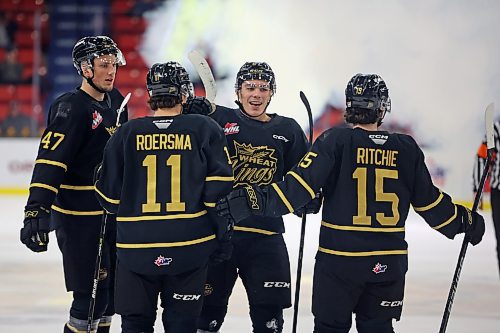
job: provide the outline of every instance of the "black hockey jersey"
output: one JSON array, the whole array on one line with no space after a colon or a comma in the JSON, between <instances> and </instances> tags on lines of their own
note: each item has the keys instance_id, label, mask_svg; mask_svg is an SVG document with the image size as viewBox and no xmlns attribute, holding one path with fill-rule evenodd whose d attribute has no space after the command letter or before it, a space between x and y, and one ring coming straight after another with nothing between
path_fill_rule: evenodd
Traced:
<instances>
[{"instance_id":1,"label":"black hockey jersey","mask_svg":"<svg viewBox=\"0 0 500 333\"><path fill-rule=\"evenodd\" d=\"M233 176L226 141L221 128L209 117L191 114L170 117L148 117L131 120L120 128L110 140L105 149L101 175L95 185L99 201L106 210L117 214L117 254L119 261L133 271L143 274L178 274L206 264L209 256L217 246L216 233L228 224L214 212L217 199L232 191Z\"/></svg>"},{"instance_id":2,"label":"black hockey jersey","mask_svg":"<svg viewBox=\"0 0 500 333\"><path fill-rule=\"evenodd\" d=\"M251 119L243 115L239 109L231 109L217 105L216 111L210 115L223 127L227 140L235 177L234 188L249 185L256 185L261 186L282 180L284 175L302 158L309 148L309 144L302 129L296 121L290 118L274 114L269 114L272 119L268 122L262 122ZM256 216L252 216L240 222L235 227L235 231L270 235L277 233L281 233L285 231L281 216L275 218Z\"/></svg>"},{"instance_id":3,"label":"black hockey jersey","mask_svg":"<svg viewBox=\"0 0 500 333\"><path fill-rule=\"evenodd\" d=\"M107 141L116 129L117 111L124 97L115 89L105 95L105 99L100 103L82 90L78 89L59 96L52 104L48 114L47 127L42 135L30 186L30 194L28 200L28 205L34 205L41 204L52 209L52 219L58 220L59 213L63 216L89 216L102 215L103 211L95 196L93 181L94 168L102 159L103 151ZM121 123L128 119L126 109L121 115Z\"/></svg>"},{"instance_id":4,"label":"black hockey jersey","mask_svg":"<svg viewBox=\"0 0 500 333\"><path fill-rule=\"evenodd\" d=\"M309 201L321 187L324 196L318 253L317 260L329 260L341 270L355 274L368 274L375 277L380 275L381 279L404 275L407 269L407 244L405 240L405 224L411 204L417 213L421 215L429 225L449 238L453 238L458 231L461 223L456 207L449 196L434 186L424 160L423 153L412 137L401 134L392 134L382 131L374 132L366 131L360 128L333 128L323 133L315 142L311 149L294 169L288 173L283 181L266 188L267 195L265 213L272 216L285 214Z\"/></svg>"}]
</instances>

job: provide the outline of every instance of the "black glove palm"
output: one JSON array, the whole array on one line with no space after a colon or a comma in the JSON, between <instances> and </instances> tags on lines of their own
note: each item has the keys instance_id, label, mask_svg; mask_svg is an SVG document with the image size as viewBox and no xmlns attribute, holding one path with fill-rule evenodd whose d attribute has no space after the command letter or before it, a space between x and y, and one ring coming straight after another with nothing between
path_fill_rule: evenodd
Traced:
<instances>
[{"instance_id":1,"label":"black glove palm","mask_svg":"<svg viewBox=\"0 0 500 333\"><path fill-rule=\"evenodd\" d=\"M294 211L294 214L300 217L305 213L306 214L316 214L320 211L323 199L323 197L322 192L317 192L316 195L314 199L313 199L304 206Z\"/></svg>"},{"instance_id":2,"label":"black glove palm","mask_svg":"<svg viewBox=\"0 0 500 333\"><path fill-rule=\"evenodd\" d=\"M465 232L466 236L469 237L469 241L472 245L476 245L481 241L483 236L485 232L485 227L484 218L477 212L473 212L469 209L461 205L457 205L457 206L462 217L462 224L461 228L459 232Z\"/></svg>"},{"instance_id":3,"label":"black glove palm","mask_svg":"<svg viewBox=\"0 0 500 333\"><path fill-rule=\"evenodd\" d=\"M215 105L212 104L209 100L204 97L200 97L196 96L198 97L189 98L183 107L183 113L188 114L195 114L208 115L212 113L215 109Z\"/></svg>"},{"instance_id":4,"label":"black glove palm","mask_svg":"<svg viewBox=\"0 0 500 333\"><path fill-rule=\"evenodd\" d=\"M223 217L230 222L237 224L244 219L252 215L263 215L264 209L264 204L261 193L262 193L258 187L247 186L247 187L236 189L229 194L218 201L216 206L217 214Z\"/></svg>"},{"instance_id":5,"label":"black glove palm","mask_svg":"<svg viewBox=\"0 0 500 333\"><path fill-rule=\"evenodd\" d=\"M31 250L35 252L42 252L47 251L47 247L49 240L49 219L50 211L46 208L42 206L36 206L28 207L28 205L25 209L24 227L20 229L20 236L21 242L27 246Z\"/></svg>"}]
</instances>

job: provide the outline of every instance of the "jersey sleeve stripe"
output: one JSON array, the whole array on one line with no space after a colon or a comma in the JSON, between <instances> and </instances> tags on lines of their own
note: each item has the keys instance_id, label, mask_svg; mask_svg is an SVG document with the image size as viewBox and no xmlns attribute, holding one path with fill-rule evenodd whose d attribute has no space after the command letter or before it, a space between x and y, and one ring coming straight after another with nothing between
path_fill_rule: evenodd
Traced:
<instances>
[{"instance_id":1,"label":"jersey sleeve stripe","mask_svg":"<svg viewBox=\"0 0 500 333\"><path fill-rule=\"evenodd\" d=\"M95 190L95 186L93 185L84 186L76 185L67 185L61 184L60 188L62 189L73 190L82 191L91 190Z\"/></svg>"},{"instance_id":2,"label":"jersey sleeve stripe","mask_svg":"<svg viewBox=\"0 0 500 333\"><path fill-rule=\"evenodd\" d=\"M54 187L46 184L40 183L32 183L31 185L30 183L30 188L35 187L47 189L53 192L58 193L58 189L57 189Z\"/></svg>"},{"instance_id":3,"label":"jersey sleeve stripe","mask_svg":"<svg viewBox=\"0 0 500 333\"><path fill-rule=\"evenodd\" d=\"M277 193L280 198L285 205L291 214L293 212L293 208L292 206L284 194L281 190L276 183L271 183L272 186Z\"/></svg>"},{"instance_id":4,"label":"jersey sleeve stripe","mask_svg":"<svg viewBox=\"0 0 500 333\"><path fill-rule=\"evenodd\" d=\"M426 206L422 207L413 207L415 211L420 211L418 212L430 210L431 209L437 205L438 205L441 200L442 200L444 196L443 193L440 193L439 197L432 203Z\"/></svg>"},{"instance_id":5,"label":"jersey sleeve stripe","mask_svg":"<svg viewBox=\"0 0 500 333\"><path fill-rule=\"evenodd\" d=\"M295 178L310 194L311 195L311 199L314 199L315 197L315 193L310 186L306 183L304 179L302 178L296 173L292 171L289 171L288 174L289 174Z\"/></svg>"},{"instance_id":6,"label":"jersey sleeve stripe","mask_svg":"<svg viewBox=\"0 0 500 333\"><path fill-rule=\"evenodd\" d=\"M134 216L120 216L116 218L117 222L123 222L146 221L168 220L173 219L186 219L199 217L207 214L207 210L202 210L202 211L194 213L181 214L161 215L156 215L150 216L152 215Z\"/></svg>"},{"instance_id":7,"label":"jersey sleeve stripe","mask_svg":"<svg viewBox=\"0 0 500 333\"><path fill-rule=\"evenodd\" d=\"M216 203L206 202L204 202L204 205L207 207L211 207L211 208L216 206Z\"/></svg>"},{"instance_id":8,"label":"jersey sleeve stripe","mask_svg":"<svg viewBox=\"0 0 500 333\"><path fill-rule=\"evenodd\" d=\"M354 252L340 251L328 249L321 247L319 247L319 251L324 253L342 256L354 256L358 257L363 256L367 256L388 255L403 255L408 253L408 251L406 250L384 250L376 251L358 252Z\"/></svg>"},{"instance_id":9,"label":"jersey sleeve stripe","mask_svg":"<svg viewBox=\"0 0 500 333\"><path fill-rule=\"evenodd\" d=\"M323 221L322 220L321 225L331 229L349 231L353 231L374 232L404 232L405 228L404 227L392 228L385 227L381 228L367 227L349 226L337 225Z\"/></svg>"},{"instance_id":10,"label":"jersey sleeve stripe","mask_svg":"<svg viewBox=\"0 0 500 333\"><path fill-rule=\"evenodd\" d=\"M234 181L234 177L232 176L207 176L205 179L205 181Z\"/></svg>"},{"instance_id":11,"label":"jersey sleeve stripe","mask_svg":"<svg viewBox=\"0 0 500 333\"><path fill-rule=\"evenodd\" d=\"M35 161L35 164L45 164L57 166L63 168L66 172L68 168L66 164L60 162L44 159L39 159Z\"/></svg>"},{"instance_id":12,"label":"jersey sleeve stripe","mask_svg":"<svg viewBox=\"0 0 500 333\"><path fill-rule=\"evenodd\" d=\"M95 191L104 199L108 202L114 204L118 205L120 204L120 200L118 199L113 199L109 198L105 195L96 187L95 186Z\"/></svg>"},{"instance_id":13,"label":"jersey sleeve stripe","mask_svg":"<svg viewBox=\"0 0 500 333\"><path fill-rule=\"evenodd\" d=\"M208 236L201 238L188 241L175 242L157 243L116 243L117 248L156 248L175 247L179 247L193 245L198 244L212 240L216 238L216 234L213 234Z\"/></svg>"},{"instance_id":14,"label":"jersey sleeve stripe","mask_svg":"<svg viewBox=\"0 0 500 333\"><path fill-rule=\"evenodd\" d=\"M441 224L437 226L433 227L433 229L438 230L443 227L451 223L457 216L457 208L455 204L454 208L455 207L454 215L446 221Z\"/></svg>"},{"instance_id":15,"label":"jersey sleeve stripe","mask_svg":"<svg viewBox=\"0 0 500 333\"><path fill-rule=\"evenodd\" d=\"M52 210L65 214L69 215L88 216L92 216L101 215L105 212L103 210L99 211L79 211L67 210L62 208L55 205L52 205L51 208Z\"/></svg>"},{"instance_id":16,"label":"jersey sleeve stripe","mask_svg":"<svg viewBox=\"0 0 500 333\"><path fill-rule=\"evenodd\" d=\"M234 226L234 230L237 231L241 231L258 233L268 235L274 235L278 233L266 230L254 228L239 226Z\"/></svg>"}]
</instances>

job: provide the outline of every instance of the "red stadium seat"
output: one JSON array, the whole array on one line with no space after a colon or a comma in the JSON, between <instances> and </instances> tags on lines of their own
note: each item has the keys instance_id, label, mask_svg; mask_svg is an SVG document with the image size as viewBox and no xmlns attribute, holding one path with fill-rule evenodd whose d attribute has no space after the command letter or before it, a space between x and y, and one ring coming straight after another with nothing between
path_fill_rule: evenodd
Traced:
<instances>
[{"instance_id":1,"label":"red stadium seat","mask_svg":"<svg viewBox=\"0 0 500 333\"><path fill-rule=\"evenodd\" d=\"M145 31L146 27L146 21L141 17L132 17L124 15L113 15L111 25L113 35L117 35L122 34L127 32L137 34L141 34Z\"/></svg>"},{"instance_id":2,"label":"red stadium seat","mask_svg":"<svg viewBox=\"0 0 500 333\"><path fill-rule=\"evenodd\" d=\"M23 102L32 100L33 92L33 86L28 84L24 84L22 85L18 85L16 88L16 92L15 96L18 101L22 101Z\"/></svg>"},{"instance_id":3,"label":"red stadium seat","mask_svg":"<svg viewBox=\"0 0 500 333\"><path fill-rule=\"evenodd\" d=\"M27 47L33 48L33 38L32 36L33 32L31 31L20 30L16 32L15 37L15 43L18 48Z\"/></svg>"},{"instance_id":4,"label":"red stadium seat","mask_svg":"<svg viewBox=\"0 0 500 333\"><path fill-rule=\"evenodd\" d=\"M0 102L7 102L14 98L15 98L16 89L15 85L5 84L0 84Z\"/></svg>"}]
</instances>

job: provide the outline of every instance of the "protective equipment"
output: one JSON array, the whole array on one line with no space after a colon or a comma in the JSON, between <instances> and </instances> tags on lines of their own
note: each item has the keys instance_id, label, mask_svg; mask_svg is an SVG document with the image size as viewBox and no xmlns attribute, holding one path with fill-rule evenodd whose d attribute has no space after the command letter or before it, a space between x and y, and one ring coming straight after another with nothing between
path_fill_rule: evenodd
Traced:
<instances>
[{"instance_id":1,"label":"protective equipment","mask_svg":"<svg viewBox=\"0 0 500 333\"><path fill-rule=\"evenodd\" d=\"M165 63L157 63L153 65L147 73L146 82L147 89L150 97L159 96L168 96L181 98L183 95L189 98L194 97L194 88L187 72L179 63L172 61Z\"/></svg>"},{"instance_id":2,"label":"protective equipment","mask_svg":"<svg viewBox=\"0 0 500 333\"><path fill-rule=\"evenodd\" d=\"M301 218L304 213L307 214L316 214L320 211L323 199L323 195L321 191L317 193L316 194L315 198L314 198L304 206L295 210L293 213L297 216Z\"/></svg>"},{"instance_id":3,"label":"protective equipment","mask_svg":"<svg viewBox=\"0 0 500 333\"><path fill-rule=\"evenodd\" d=\"M25 217L23 222L24 224L20 231L20 241L24 244L31 250L35 252L42 252L47 251L47 247L49 240L49 220L50 210L40 205L41 206L27 206L24 213Z\"/></svg>"},{"instance_id":4,"label":"protective equipment","mask_svg":"<svg viewBox=\"0 0 500 333\"><path fill-rule=\"evenodd\" d=\"M241 67L238 72L236 78L235 89L240 91L243 82L251 80L262 80L268 82L273 93L273 95L276 91L276 85L275 76L273 71L269 65L265 62L246 62Z\"/></svg>"},{"instance_id":5,"label":"protective equipment","mask_svg":"<svg viewBox=\"0 0 500 333\"><path fill-rule=\"evenodd\" d=\"M459 233L465 232L466 236L470 237L469 238L469 242L473 245L477 245L481 241L483 236L485 232L485 227L484 218L479 214L475 211L473 212L466 207L456 204L458 212L462 218L462 224Z\"/></svg>"},{"instance_id":6,"label":"protective equipment","mask_svg":"<svg viewBox=\"0 0 500 333\"><path fill-rule=\"evenodd\" d=\"M74 66L77 70L78 74L83 76L82 64L86 64L91 70L93 67L93 60L104 55L115 55L116 59L114 65L121 66L127 65L125 59L121 51L117 46L117 45L110 37L104 36L88 36L80 39L74 46L72 53L72 57Z\"/></svg>"},{"instance_id":7,"label":"protective equipment","mask_svg":"<svg viewBox=\"0 0 500 333\"><path fill-rule=\"evenodd\" d=\"M264 215L265 209L264 195L261 189L257 186L248 186L231 191L226 197L220 198L216 205L217 214L225 219L230 223L236 224L246 218L252 215Z\"/></svg>"},{"instance_id":8,"label":"protective equipment","mask_svg":"<svg viewBox=\"0 0 500 333\"><path fill-rule=\"evenodd\" d=\"M375 74L357 74L352 77L348 83L345 91L346 99L346 113L348 114L360 109L363 110L367 110L366 113L371 113L375 112L376 120L380 125L386 113L391 111L391 102L386 84L380 76Z\"/></svg>"},{"instance_id":9,"label":"protective equipment","mask_svg":"<svg viewBox=\"0 0 500 333\"><path fill-rule=\"evenodd\" d=\"M215 105L209 101L209 100L204 97L200 97L196 96L192 98L188 98L187 102L183 105L183 113L186 114L194 114L209 115L213 112L215 111Z\"/></svg>"}]
</instances>

